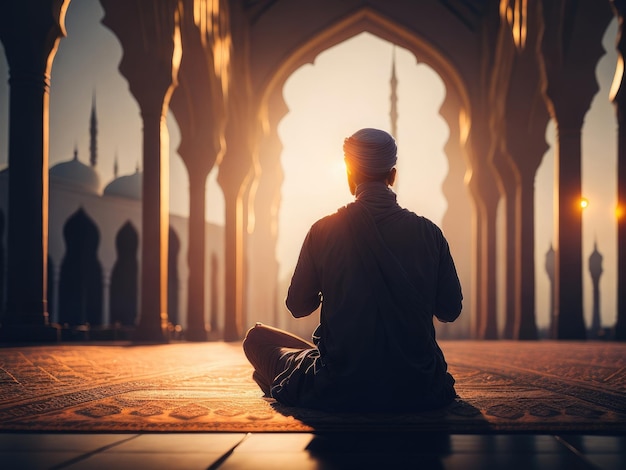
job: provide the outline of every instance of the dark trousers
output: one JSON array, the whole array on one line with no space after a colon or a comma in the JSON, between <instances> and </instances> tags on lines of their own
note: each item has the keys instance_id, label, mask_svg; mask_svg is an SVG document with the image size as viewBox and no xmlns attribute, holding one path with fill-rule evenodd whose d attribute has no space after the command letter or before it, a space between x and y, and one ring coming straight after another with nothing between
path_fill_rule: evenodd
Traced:
<instances>
[{"instance_id":1,"label":"dark trousers","mask_svg":"<svg viewBox=\"0 0 626 470\"><path fill-rule=\"evenodd\" d=\"M253 378L257 383L266 396L270 396L270 390L275 377L285 370L289 359L307 349L314 349L315 345L297 336L280 329L258 323L248 331L243 342L243 349L248 359L254 368Z\"/></svg>"}]
</instances>

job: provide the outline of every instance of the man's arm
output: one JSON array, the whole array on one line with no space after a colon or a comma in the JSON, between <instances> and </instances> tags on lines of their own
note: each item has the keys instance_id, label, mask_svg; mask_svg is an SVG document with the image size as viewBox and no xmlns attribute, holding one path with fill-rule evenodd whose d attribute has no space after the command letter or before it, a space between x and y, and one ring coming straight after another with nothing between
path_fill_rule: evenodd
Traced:
<instances>
[{"instance_id":1,"label":"man's arm","mask_svg":"<svg viewBox=\"0 0 626 470\"><path fill-rule=\"evenodd\" d=\"M286 306L295 318L305 317L315 311L319 306L321 302L321 298L320 285L310 251L311 239L310 230L303 243L297 264L291 281L286 300Z\"/></svg>"},{"instance_id":2,"label":"man's arm","mask_svg":"<svg viewBox=\"0 0 626 470\"><path fill-rule=\"evenodd\" d=\"M444 238L442 249L440 253L440 260L438 276L436 305L435 314L438 319L443 322L452 322L460 315L462 308L462 290L456 269L450 252L448 243Z\"/></svg>"}]
</instances>

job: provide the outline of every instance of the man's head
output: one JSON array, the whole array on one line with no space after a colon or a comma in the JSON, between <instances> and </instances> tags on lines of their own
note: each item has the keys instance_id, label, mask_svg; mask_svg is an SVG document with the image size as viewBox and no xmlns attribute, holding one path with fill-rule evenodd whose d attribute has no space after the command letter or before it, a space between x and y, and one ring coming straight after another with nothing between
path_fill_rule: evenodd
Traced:
<instances>
[{"instance_id":1,"label":"man's head","mask_svg":"<svg viewBox=\"0 0 626 470\"><path fill-rule=\"evenodd\" d=\"M371 128L364 128L345 139L343 147L350 189L354 195L357 184L368 181L382 181L391 186L395 179L395 165L397 161L397 148L394 138L385 131Z\"/></svg>"}]
</instances>

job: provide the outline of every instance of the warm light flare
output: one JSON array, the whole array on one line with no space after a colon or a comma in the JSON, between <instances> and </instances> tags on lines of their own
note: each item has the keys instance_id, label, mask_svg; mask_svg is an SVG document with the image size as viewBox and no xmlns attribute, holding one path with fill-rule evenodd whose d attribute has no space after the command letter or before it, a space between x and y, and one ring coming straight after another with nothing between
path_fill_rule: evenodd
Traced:
<instances>
[{"instance_id":1,"label":"warm light flare","mask_svg":"<svg viewBox=\"0 0 626 470\"><path fill-rule=\"evenodd\" d=\"M517 48L521 50L525 47L527 35L528 7L527 0L501 0L500 5L500 16L508 22L511 29L513 40Z\"/></svg>"},{"instance_id":2,"label":"warm light flare","mask_svg":"<svg viewBox=\"0 0 626 470\"><path fill-rule=\"evenodd\" d=\"M624 211L622 207L618 205L615 209L615 216L618 220L622 218L624 213Z\"/></svg>"},{"instance_id":3,"label":"warm light flare","mask_svg":"<svg viewBox=\"0 0 626 470\"><path fill-rule=\"evenodd\" d=\"M616 67L613 80L609 94L609 100L614 101L618 93L621 88L624 72L624 60L622 56L618 54L617 58Z\"/></svg>"},{"instance_id":4,"label":"warm light flare","mask_svg":"<svg viewBox=\"0 0 626 470\"><path fill-rule=\"evenodd\" d=\"M588 199L587 199L583 197L580 200L580 206L582 209L586 209L588 207L589 203Z\"/></svg>"},{"instance_id":5,"label":"warm light flare","mask_svg":"<svg viewBox=\"0 0 626 470\"><path fill-rule=\"evenodd\" d=\"M341 180L346 178L346 170L347 170L345 162L343 159L337 159L330 163L329 170L331 177L335 180Z\"/></svg>"}]
</instances>

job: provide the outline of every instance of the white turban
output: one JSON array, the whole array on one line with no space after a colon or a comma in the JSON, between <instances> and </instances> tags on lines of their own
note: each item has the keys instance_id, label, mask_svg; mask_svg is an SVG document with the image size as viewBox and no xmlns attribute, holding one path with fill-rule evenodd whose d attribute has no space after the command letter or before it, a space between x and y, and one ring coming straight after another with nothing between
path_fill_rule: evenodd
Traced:
<instances>
[{"instance_id":1,"label":"white turban","mask_svg":"<svg viewBox=\"0 0 626 470\"><path fill-rule=\"evenodd\" d=\"M345 139L343 147L346 163L357 172L365 176L376 177L386 174L390 169L394 167L397 161L397 147L394 138L388 133L381 130L370 128L365 128L358 131L351 136Z\"/></svg>"}]
</instances>

